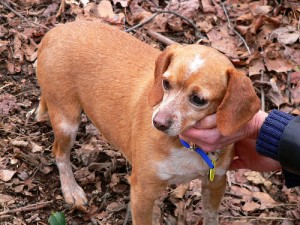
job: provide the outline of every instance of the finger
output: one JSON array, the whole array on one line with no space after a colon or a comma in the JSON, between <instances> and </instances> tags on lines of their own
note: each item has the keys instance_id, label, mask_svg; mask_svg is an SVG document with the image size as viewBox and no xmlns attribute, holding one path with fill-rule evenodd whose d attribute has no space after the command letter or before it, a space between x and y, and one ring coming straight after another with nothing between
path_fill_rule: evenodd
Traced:
<instances>
[{"instance_id":1,"label":"finger","mask_svg":"<svg viewBox=\"0 0 300 225\"><path fill-rule=\"evenodd\" d=\"M202 129L200 130L196 128L190 128L190 129L180 134L189 140L195 142L195 143L200 142L206 143L208 144L212 144L220 142L221 138L223 137L217 128L209 129Z\"/></svg>"},{"instance_id":2,"label":"finger","mask_svg":"<svg viewBox=\"0 0 300 225\"><path fill-rule=\"evenodd\" d=\"M216 114L212 114L212 115L207 116L202 119L203 120L198 121L194 127L198 128L199 129L210 129L216 127Z\"/></svg>"},{"instance_id":3,"label":"finger","mask_svg":"<svg viewBox=\"0 0 300 225\"><path fill-rule=\"evenodd\" d=\"M231 170L243 169L247 167L246 166L242 160L238 158L236 159L235 159L231 162L230 169Z\"/></svg>"}]
</instances>

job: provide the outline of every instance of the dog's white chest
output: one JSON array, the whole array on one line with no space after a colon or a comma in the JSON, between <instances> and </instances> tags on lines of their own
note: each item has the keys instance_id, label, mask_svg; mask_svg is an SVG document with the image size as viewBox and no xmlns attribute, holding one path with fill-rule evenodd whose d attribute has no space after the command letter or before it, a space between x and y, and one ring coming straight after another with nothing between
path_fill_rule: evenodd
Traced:
<instances>
[{"instance_id":1,"label":"dog's white chest","mask_svg":"<svg viewBox=\"0 0 300 225\"><path fill-rule=\"evenodd\" d=\"M201 176L206 176L208 172L208 167L203 160L200 155L183 147L184 148L175 148L171 149L169 156L163 160L157 162L157 174L162 180L166 181L170 184L174 184L185 183L197 178Z\"/></svg>"}]
</instances>

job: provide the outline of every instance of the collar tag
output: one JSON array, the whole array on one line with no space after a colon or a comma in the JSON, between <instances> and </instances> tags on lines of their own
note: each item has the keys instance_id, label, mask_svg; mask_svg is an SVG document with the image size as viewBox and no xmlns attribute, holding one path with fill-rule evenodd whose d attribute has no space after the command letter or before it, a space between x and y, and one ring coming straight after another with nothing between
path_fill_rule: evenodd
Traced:
<instances>
[{"instance_id":1,"label":"collar tag","mask_svg":"<svg viewBox=\"0 0 300 225\"><path fill-rule=\"evenodd\" d=\"M198 147L197 147L194 145L190 145L186 142L184 140L180 139L181 144L185 147L198 153L209 167L210 169L214 169L215 167L212 161L203 150Z\"/></svg>"}]
</instances>

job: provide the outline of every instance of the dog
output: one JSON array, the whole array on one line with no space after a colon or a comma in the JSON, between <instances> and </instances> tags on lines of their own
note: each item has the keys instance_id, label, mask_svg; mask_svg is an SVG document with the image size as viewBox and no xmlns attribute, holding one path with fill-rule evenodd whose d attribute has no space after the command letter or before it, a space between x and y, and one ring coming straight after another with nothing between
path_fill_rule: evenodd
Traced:
<instances>
[{"instance_id":1,"label":"dog","mask_svg":"<svg viewBox=\"0 0 300 225\"><path fill-rule=\"evenodd\" d=\"M163 52L159 51L116 28L99 22L77 21L58 26L47 33L42 40L38 50L37 77L41 90L41 95L36 117L38 121L50 119L55 138L53 146L53 151L59 171L62 192L66 202L77 207L82 207L88 202L83 190L76 182L71 167L70 152L75 140L82 112L85 113L109 143L122 152L125 157L132 165L132 173L129 179L132 217L134 225L152 225L152 212L155 199L168 185L188 182L196 178L202 178L202 192L204 224L214 225L218 223L218 210L226 187L226 173L234 156L233 146L229 146L212 154L208 154L208 160L214 157L214 169L210 168L206 161L196 152L183 146L179 139L179 134L195 124L207 115L217 113L217 127L223 135L230 135L250 120L259 109L259 101L249 78L233 66L229 59L215 49L200 45L192 45L182 46L178 44L167 47ZM215 175L208 179L209 172Z\"/></svg>"}]
</instances>

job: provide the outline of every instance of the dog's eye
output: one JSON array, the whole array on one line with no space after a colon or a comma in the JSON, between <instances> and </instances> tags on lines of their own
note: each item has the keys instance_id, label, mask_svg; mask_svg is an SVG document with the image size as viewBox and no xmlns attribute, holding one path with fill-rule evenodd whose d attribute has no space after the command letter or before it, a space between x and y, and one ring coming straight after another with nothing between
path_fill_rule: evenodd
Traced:
<instances>
[{"instance_id":1,"label":"dog's eye","mask_svg":"<svg viewBox=\"0 0 300 225\"><path fill-rule=\"evenodd\" d=\"M202 106L206 104L208 102L203 98L202 98L197 95L191 95L190 98L191 103L192 103L197 106Z\"/></svg>"},{"instance_id":2,"label":"dog's eye","mask_svg":"<svg viewBox=\"0 0 300 225\"><path fill-rule=\"evenodd\" d=\"M165 90L169 90L170 89L170 85L169 81L164 79L162 82L163 84L163 86Z\"/></svg>"}]
</instances>

